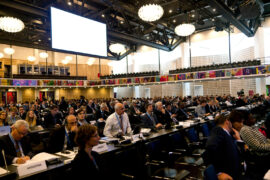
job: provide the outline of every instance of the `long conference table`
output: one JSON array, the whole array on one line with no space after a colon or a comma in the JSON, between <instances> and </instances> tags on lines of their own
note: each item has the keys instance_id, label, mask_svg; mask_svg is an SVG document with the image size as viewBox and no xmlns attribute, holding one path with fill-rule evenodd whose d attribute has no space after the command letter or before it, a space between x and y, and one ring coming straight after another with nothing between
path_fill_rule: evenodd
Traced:
<instances>
[{"instance_id":1,"label":"long conference table","mask_svg":"<svg viewBox=\"0 0 270 180\"><path fill-rule=\"evenodd\" d=\"M13 165L10 165L7 167L9 172L0 176L0 179L4 178L7 179L47 179L49 176L49 179L57 179L60 177L59 174L64 173L65 170L71 167L71 160L66 163L63 163L67 160L69 160L69 158L60 155L60 159L64 162L59 164L48 166L46 170L45 170L24 176L18 176L17 171L17 166ZM145 143L151 141L155 140L155 139L170 135L170 134L182 131L189 128L193 127L201 123L205 123L208 121L203 121L205 122L194 123L192 124L188 127L184 127L180 129L174 128L174 127L170 129L162 129L150 134L149 136L145 137L144 137L138 141L129 143L130 144L125 144L121 145L121 144L116 145L112 144L111 143L107 144L107 150L99 153L101 157L102 159L103 157L105 162L106 160L111 159L107 157L112 157L114 153L118 152L119 151L125 151L125 149L136 146L140 146ZM108 167L108 173L111 173L110 167ZM112 164L108 166L113 166L113 164Z\"/></svg>"},{"instance_id":2,"label":"long conference table","mask_svg":"<svg viewBox=\"0 0 270 180\"><path fill-rule=\"evenodd\" d=\"M192 123L189 119L190 126L185 126L185 125L181 128L172 127L171 129L162 129L155 132L150 133L150 135L142 138L138 141L127 144L122 144L115 145L107 142L107 150L99 153L103 161L106 165L105 171L104 173L108 174L108 177L113 177L111 176L115 169L115 163L109 161L114 161L113 156L119 151L124 151L129 148L137 148L138 154L134 154L134 156L145 156L145 149L141 148L145 143L153 141L156 139L165 137L171 134L179 132L183 132L189 129L197 126L204 123L212 123L214 119L202 120ZM50 166L45 170L24 176L19 176L17 173L17 167L13 165L9 165L7 168L9 172L5 174L0 175L0 179L57 179L61 178L63 173L69 168L71 167L71 159L60 155L60 159L64 161L62 163ZM251 107L250 106L243 108L247 110L251 108ZM140 164L143 166L145 163ZM146 157L140 157L144 159ZM255 106L252 108L256 108ZM142 168L144 167L139 167Z\"/></svg>"}]
</instances>

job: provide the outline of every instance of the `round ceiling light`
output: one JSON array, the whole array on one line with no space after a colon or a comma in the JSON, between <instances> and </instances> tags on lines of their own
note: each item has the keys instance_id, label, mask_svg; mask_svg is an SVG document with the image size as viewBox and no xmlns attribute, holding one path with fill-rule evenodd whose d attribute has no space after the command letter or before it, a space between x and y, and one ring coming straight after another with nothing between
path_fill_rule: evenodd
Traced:
<instances>
[{"instance_id":1,"label":"round ceiling light","mask_svg":"<svg viewBox=\"0 0 270 180\"><path fill-rule=\"evenodd\" d=\"M71 56L67 56L66 55L65 60L70 61L72 61L72 57Z\"/></svg>"},{"instance_id":2,"label":"round ceiling light","mask_svg":"<svg viewBox=\"0 0 270 180\"><path fill-rule=\"evenodd\" d=\"M114 43L116 44L111 44L109 47L109 48L111 52L119 54L119 53L123 53L125 50L125 46L124 45L119 43Z\"/></svg>"},{"instance_id":3,"label":"round ceiling light","mask_svg":"<svg viewBox=\"0 0 270 180\"><path fill-rule=\"evenodd\" d=\"M44 52L41 52L39 55L40 57L44 59L48 57L48 53Z\"/></svg>"},{"instance_id":4,"label":"round ceiling light","mask_svg":"<svg viewBox=\"0 0 270 180\"><path fill-rule=\"evenodd\" d=\"M11 55L15 53L15 50L12 48L6 48L4 49L4 53L5 53L9 55Z\"/></svg>"},{"instance_id":5,"label":"round ceiling light","mask_svg":"<svg viewBox=\"0 0 270 180\"><path fill-rule=\"evenodd\" d=\"M140 7L140 8L138 12L138 16L143 20L148 22L152 22L157 20L159 19L163 16L164 12L163 8L162 7L162 6L155 4L147 4Z\"/></svg>"},{"instance_id":6,"label":"round ceiling light","mask_svg":"<svg viewBox=\"0 0 270 180\"><path fill-rule=\"evenodd\" d=\"M0 53L0 58L3 58L4 56L4 54L2 53Z\"/></svg>"},{"instance_id":7,"label":"round ceiling light","mask_svg":"<svg viewBox=\"0 0 270 180\"><path fill-rule=\"evenodd\" d=\"M65 59L61 61L63 62L62 63L66 65L67 63L68 65L69 60Z\"/></svg>"},{"instance_id":8,"label":"round ceiling light","mask_svg":"<svg viewBox=\"0 0 270 180\"><path fill-rule=\"evenodd\" d=\"M181 24L177 26L176 25L175 32L178 36L188 36L192 34L195 30L195 26L192 24Z\"/></svg>"},{"instance_id":9,"label":"round ceiling light","mask_svg":"<svg viewBox=\"0 0 270 180\"><path fill-rule=\"evenodd\" d=\"M29 61L33 62L34 61L37 59L33 56L28 56L27 60L28 58L28 62Z\"/></svg>"},{"instance_id":10,"label":"round ceiling light","mask_svg":"<svg viewBox=\"0 0 270 180\"><path fill-rule=\"evenodd\" d=\"M93 58L89 58L87 63L89 66L93 64L95 61L95 59Z\"/></svg>"},{"instance_id":11,"label":"round ceiling light","mask_svg":"<svg viewBox=\"0 0 270 180\"><path fill-rule=\"evenodd\" d=\"M4 31L12 33L16 33L22 31L24 28L25 27L23 22L20 19L12 17L0 17L0 29Z\"/></svg>"}]
</instances>

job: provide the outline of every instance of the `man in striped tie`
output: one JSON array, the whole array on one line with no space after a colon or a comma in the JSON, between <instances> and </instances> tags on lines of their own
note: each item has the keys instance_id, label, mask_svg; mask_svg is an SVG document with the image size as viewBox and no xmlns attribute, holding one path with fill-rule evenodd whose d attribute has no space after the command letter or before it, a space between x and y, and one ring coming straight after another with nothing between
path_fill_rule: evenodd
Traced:
<instances>
[{"instance_id":1,"label":"man in striped tie","mask_svg":"<svg viewBox=\"0 0 270 180\"><path fill-rule=\"evenodd\" d=\"M24 120L17 120L13 126L12 127L12 131L10 134L0 137L0 147L5 153L5 158L7 162L8 165L12 163L23 164L33 156L33 154L31 151L31 146L29 142L26 138L25 136L27 135L29 127L28 123ZM3 162L1 162L0 165L2 165Z\"/></svg>"}]
</instances>

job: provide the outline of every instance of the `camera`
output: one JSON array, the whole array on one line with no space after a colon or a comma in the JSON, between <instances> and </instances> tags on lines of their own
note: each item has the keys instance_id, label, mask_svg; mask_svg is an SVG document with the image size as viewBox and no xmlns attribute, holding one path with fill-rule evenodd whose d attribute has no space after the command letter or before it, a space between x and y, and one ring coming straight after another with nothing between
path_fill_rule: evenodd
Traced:
<instances>
[{"instance_id":1,"label":"camera","mask_svg":"<svg viewBox=\"0 0 270 180\"><path fill-rule=\"evenodd\" d=\"M238 96L243 96L244 94L244 90L242 89L238 92L237 93Z\"/></svg>"}]
</instances>

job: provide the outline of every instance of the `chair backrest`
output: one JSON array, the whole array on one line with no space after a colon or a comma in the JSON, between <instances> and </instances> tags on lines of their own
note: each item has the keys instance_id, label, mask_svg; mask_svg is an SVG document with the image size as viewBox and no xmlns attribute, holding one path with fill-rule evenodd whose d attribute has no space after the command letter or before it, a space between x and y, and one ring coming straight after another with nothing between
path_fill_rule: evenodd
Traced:
<instances>
[{"instance_id":1,"label":"chair backrest","mask_svg":"<svg viewBox=\"0 0 270 180\"><path fill-rule=\"evenodd\" d=\"M187 143L183 135L179 132L169 135L170 140L170 144L175 148L180 148L187 149L188 147Z\"/></svg>"},{"instance_id":2,"label":"chair backrest","mask_svg":"<svg viewBox=\"0 0 270 180\"><path fill-rule=\"evenodd\" d=\"M203 134L204 137L206 137L210 136L210 132L208 126L208 124L207 123L203 123L201 126L201 130Z\"/></svg>"},{"instance_id":3,"label":"chair backrest","mask_svg":"<svg viewBox=\"0 0 270 180\"><path fill-rule=\"evenodd\" d=\"M199 140L199 138L197 132L193 126L192 128L190 128L186 131L187 135L188 138L190 142L198 142Z\"/></svg>"},{"instance_id":4,"label":"chair backrest","mask_svg":"<svg viewBox=\"0 0 270 180\"><path fill-rule=\"evenodd\" d=\"M210 165L205 169L204 174L204 180L218 180L215 169L213 165Z\"/></svg>"},{"instance_id":5,"label":"chair backrest","mask_svg":"<svg viewBox=\"0 0 270 180\"><path fill-rule=\"evenodd\" d=\"M147 155L148 154L150 159L156 159L156 158L160 157L160 155L162 151L163 147L160 139L156 139L156 140L148 142L145 145Z\"/></svg>"}]
</instances>

